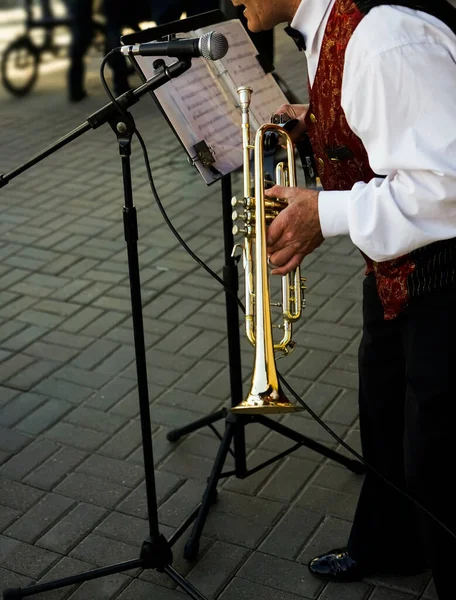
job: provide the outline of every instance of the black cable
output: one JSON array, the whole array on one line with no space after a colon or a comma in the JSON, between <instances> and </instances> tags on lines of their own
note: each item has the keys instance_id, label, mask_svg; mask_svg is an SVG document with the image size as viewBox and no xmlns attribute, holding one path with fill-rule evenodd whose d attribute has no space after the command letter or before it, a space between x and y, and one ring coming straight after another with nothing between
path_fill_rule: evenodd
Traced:
<instances>
[{"instance_id":1,"label":"black cable","mask_svg":"<svg viewBox=\"0 0 456 600\"><path fill-rule=\"evenodd\" d=\"M351 454L361 462L369 471L377 476L393 489L411 502L454 538L456 539L456 534L419 502L384 476L376 469L369 464L363 457L336 434L307 404L288 383L280 373L278 373L279 379L288 390L318 424ZM161 202L154 181L148 153L146 145L141 135L134 125L134 132L140 144L142 150L149 182L154 198L161 213L166 223L175 237L191 257L212 277L217 281L235 298L243 313L245 313L245 308L240 300L220 277L193 252L177 231L171 222ZM117 107L123 117L127 114L117 102L107 84L104 71L109 57L115 51L111 51L103 60L100 69L100 75L103 86L109 98Z\"/></svg>"}]
</instances>

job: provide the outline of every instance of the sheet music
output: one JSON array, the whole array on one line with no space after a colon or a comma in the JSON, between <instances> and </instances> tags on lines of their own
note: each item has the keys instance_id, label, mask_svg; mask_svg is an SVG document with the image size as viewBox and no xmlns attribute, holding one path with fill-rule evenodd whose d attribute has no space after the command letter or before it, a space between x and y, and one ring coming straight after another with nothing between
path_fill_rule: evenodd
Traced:
<instances>
[{"instance_id":1,"label":"sheet music","mask_svg":"<svg viewBox=\"0 0 456 600\"><path fill-rule=\"evenodd\" d=\"M256 58L257 52L255 47L240 21L236 19L213 25L179 37L195 37L214 30L219 31L227 37L229 44L228 54L220 61L207 61L201 58L193 58L191 67L187 72L172 80L154 92L157 99L175 131L206 182L208 184L242 166L243 162L242 141L240 124L241 120L237 91L238 86L248 85L253 88L251 112L252 126L254 130L264 123L269 121L272 114L280 105L287 102L286 98L271 74L266 75ZM216 159L212 169L201 164L194 149L195 144L204 140ZM153 65L160 57L134 57L147 80L156 74ZM168 57L161 57L168 65L175 63L176 59Z\"/></svg>"},{"instance_id":2,"label":"sheet music","mask_svg":"<svg viewBox=\"0 0 456 600\"><path fill-rule=\"evenodd\" d=\"M289 102L271 74L266 74L255 56L259 53L239 19L234 19L229 21L197 30L197 34L201 35L212 30L218 31L225 35L229 42L229 51L221 61L214 61L211 65L218 75L226 79L226 84L231 90L234 101L238 104L237 88L243 86L250 86L253 90L251 106L252 127L257 128L263 124L270 121L271 117L280 105Z\"/></svg>"},{"instance_id":3,"label":"sheet music","mask_svg":"<svg viewBox=\"0 0 456 600\"><path fill-rule=\"evenodd\" d=\"M239 147L239 120L236 108L230 104L220 88L216 85L204 59L197 58L192 61L190 70L158 89L155 94L161 106L183 144L187 149L192 160L196 156L191 150L196 143L204 140L210 148L216 161L213 167L222 174L230 173L242 164L242 151ZM137 56L136 59L146 78L154 76L153 62L150 58ZM212 183L217 176L213 171L196 161L195 165L207 183ZM176 61L172 58L162 57L168 65Z\"/></svg>"}]
</instances>

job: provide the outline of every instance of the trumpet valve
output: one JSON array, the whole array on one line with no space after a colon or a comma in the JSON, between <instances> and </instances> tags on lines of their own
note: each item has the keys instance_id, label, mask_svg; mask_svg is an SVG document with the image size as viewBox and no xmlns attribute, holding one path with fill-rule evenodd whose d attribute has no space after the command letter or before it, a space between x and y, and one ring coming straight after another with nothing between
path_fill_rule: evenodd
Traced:
<instances>
[{"instance_id":1,"label":"trumpet valve","mask_svg":"<svg viewBox=\"0 0 456 600\"><path fill-rule=\"evenodd\" d=\"M252 237L254 233L254 229L251 225L247 225L244 230L240 228L236 225L234 225L232 229L232 232L234 236L239 235L237 234L242 234L247 237Z\"/></svg>"}]
</instances>

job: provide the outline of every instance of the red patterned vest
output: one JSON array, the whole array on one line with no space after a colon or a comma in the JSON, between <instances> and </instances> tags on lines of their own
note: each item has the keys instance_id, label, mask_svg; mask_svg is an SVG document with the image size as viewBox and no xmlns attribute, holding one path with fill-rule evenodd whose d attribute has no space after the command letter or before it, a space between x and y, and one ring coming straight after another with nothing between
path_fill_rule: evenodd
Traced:
<instances>
[{"instance_id":1,"label":"red patterned vest","mask_svg":"<svg viewBox=\"0 0 456 600\"><path fill-rule=\"evenodd\" d=\"M367 153L361 141L350 129L341 105L341 96L345 51L352 34L364 16L352 0L336 0L327 24L314 83L309 91L310 107L307 116L307 126L314 153L318 173L325 190L349 190L358 181L368 182L376 176L370 167ZM396 318L406 305L410 297L455 284L456 240L449 240L430 245L396 259L378 263L363 255L367 264L367 273L374 271L380 298L384 308L384 319Z\"/></svg>"}]
</instances>

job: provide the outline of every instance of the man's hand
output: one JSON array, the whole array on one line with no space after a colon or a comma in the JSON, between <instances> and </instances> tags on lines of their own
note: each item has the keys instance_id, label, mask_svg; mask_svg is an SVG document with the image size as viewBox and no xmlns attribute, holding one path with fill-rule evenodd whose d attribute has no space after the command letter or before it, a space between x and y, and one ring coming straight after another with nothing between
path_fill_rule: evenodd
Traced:
<instances>
[{"instance_id":1,"label":"man's hand","mask_svg":"<svg viewBox=\"0 0 456 600\"><path fill-rule=\"evenodd\" d=\"M288 207L282 210L269 226L267 234L267 248L270 264L274 267L271 274L278 275L284 275L297 268L304 258L322 244L324 240L321 230L318 211L318 191L298 188L275 186L265 191L265 195L269 197L284 199L288 201Z\"/></svg>"},{"instance_id":2,"label":"man's hand","mask_svg":"<svg viewBox=\"0 0 456 600\"><path fill-rule=\"evenodd\" d=\"M299 122L295 126L289 133L293 143L299 142L303 137L307 129L305 121L306 115L309 109L309 105L288 104L284 104L279 107L275 113L278 115L282 114L286 115L291 119L295 119Z\"/></svg>"}]
</instances>

